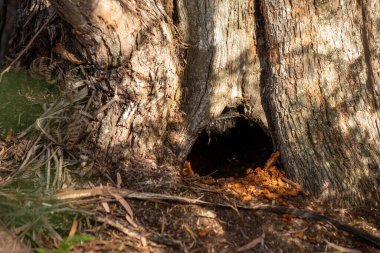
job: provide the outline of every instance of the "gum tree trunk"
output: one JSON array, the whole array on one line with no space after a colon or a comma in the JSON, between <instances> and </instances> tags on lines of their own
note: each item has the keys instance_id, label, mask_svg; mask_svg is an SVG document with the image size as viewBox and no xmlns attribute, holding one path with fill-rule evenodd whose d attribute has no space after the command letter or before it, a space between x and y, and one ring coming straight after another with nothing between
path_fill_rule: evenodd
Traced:
<instances>
[{"instance_id":1,"label":"gum tree trunk","mask_svg":"<svg viewBox=\"0 0 380 253\"><path fill-rule=\"evenodd\" d=\"M100 1L54 0L52 4L62 18L70 24L77 41L77 49L90 65L94 66L103 78L98 78L93 82L97 91L94 99L98 104L93 128L98 130L92 137L90 141L93 145L97 159L116 164L123 160L128 166L140 165L147 167L156 167L158 160L163 157L166 150L165 146L170 126L181 120L181 115L179 109L179 100L181 93L179 76L181 69L176 51L178 47L178 40L175 36L174 28L161 3L153 0L135 1L101 0Z\"/></svg>"},{"instance_id":2,"label":"gum tree trunk","mask_svg":"<svg viewBox=\"0 0 380 253\"><path fill-rule=\"evenodd\" d=\"M72 33L59 43L78 52L85 65L93 69L91 80L96 105L93 126L97 131L88 138L97 159L118 165L122 160L127 168L142 164L146 168L155 168L161 164L179 165L184 161L200 132L209 124L225 113L236 112L267 129L281 154L285 169L310 192L326 200L338 197L347 203L368 201L374 203L379 200L380 170L380 114L379 110L380 46L379 0L358 0L348 4L344 1L298 1L196 0L192 1L124 0L51 0L52 5Z\"/></svg>"},{"instance_id":3,"label":"gum tree trunk","mask_svg":"<svg viewBox=\"0 0 380 253\"><path fill-rule=\"evenodd\" d=\"M351 203L365 199L371 201L379 200L380 170L380 96L380 16L379 12L380 4L378 0L358 1L349 2L343 1L298 1L294 2L262 1L262 11L265 22L265 32L268 66L268 85L265 96L270 107L270 118L273 123L273 133L287 170L309 190L324 199L338 197Z\"/></svg>"},{"instance_id":4,"label":"gum tree trunk","mask_svg":"<svg viewBox=\"0 0 380 253\"><path fill-rule=\"evenodd\" d=\"M261 39L257 37L257 31L255 15L255 5L254 1L237 0L233 1L225 0L217 1L205 0L183 1L176 1L178 13L178 25L189 48L187 52L187 64L183 81L184 90L183 105L188 120L186 145L183 144L182 157L187 155L190 150L185 147L190 147L202 129L228 109L240 107L244 109L244 116L260 124L263 128L267 130L267 120L261 103L260 90L260 79L261 65L258 50L258 43L262 43Z\"/></svg>"}]
</instances>

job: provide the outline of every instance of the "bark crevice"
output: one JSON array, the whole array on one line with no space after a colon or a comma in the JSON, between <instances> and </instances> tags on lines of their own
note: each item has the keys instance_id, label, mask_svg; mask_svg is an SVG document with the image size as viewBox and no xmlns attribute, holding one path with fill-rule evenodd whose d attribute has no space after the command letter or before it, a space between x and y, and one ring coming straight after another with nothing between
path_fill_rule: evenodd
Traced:
<instances>
[{"instance_id":1,"label":"bark crevice","mask_svg":"<svg viewBox=\"0 0 380 253\"><path fill-rule=\"evenodd\" d=\"M367 15L366 7L363 2L363 0L358 0L358 4L361 10L362 23L361 30L361 34L364 56L366 65L367 73L367 82L366 80L368 92L370 93L370 100L372 100L373 107L375 111L379 110L379 107L375 92L374 73L372 64L371 59L371 55L369 43L368 38L368 34L366 26L368 21L367 20Z\"/></svg>"}]
</instances>

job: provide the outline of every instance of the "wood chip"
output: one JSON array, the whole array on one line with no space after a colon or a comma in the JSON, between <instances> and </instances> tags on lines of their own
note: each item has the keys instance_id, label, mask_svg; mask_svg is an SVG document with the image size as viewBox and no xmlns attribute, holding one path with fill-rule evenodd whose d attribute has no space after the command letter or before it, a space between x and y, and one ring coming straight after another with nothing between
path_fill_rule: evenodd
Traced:
<instances>
[{"instance_id":1,"label":"wood chip","mask_svg":"<svg viewBox=\"0 0 380 253\"><path fill-rule=\"evenodd\" d=\"M278 151L274 153L273 153L269 159L267 161L264 167L264 171L265 170L273 166L278 160L280 156L280 152Z\"/></svg>"}]
</instances>

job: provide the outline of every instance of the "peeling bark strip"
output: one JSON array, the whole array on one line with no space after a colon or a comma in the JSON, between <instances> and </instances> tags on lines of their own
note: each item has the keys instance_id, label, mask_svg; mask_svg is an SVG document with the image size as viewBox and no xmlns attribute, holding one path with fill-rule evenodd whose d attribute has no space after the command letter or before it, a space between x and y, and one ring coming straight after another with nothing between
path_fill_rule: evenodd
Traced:
<instances>
[{"instance_id":1,"label":"peeling bark strip","mask_svg":"<svg viewBox=\"0 0 380 253\"><path fill-rule=\"evenodd\" d=\"M351 203L379 200L380 170L380 149L379 74L380 30L375 28L380 19L379 4L377 0L347 2L343 1L281 1L262 1L262 9L265 20L266 40L271 74L269 81L268 99L275 128L275 136L287 167L291 174L309 190L328 199L338 196Z\"/></svg>"}]
</instances>

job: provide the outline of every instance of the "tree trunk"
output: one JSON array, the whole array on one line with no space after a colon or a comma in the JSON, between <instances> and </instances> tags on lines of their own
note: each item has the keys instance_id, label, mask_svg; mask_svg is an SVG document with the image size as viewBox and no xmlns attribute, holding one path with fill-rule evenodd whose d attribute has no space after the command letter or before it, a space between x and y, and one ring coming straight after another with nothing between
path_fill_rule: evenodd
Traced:
<instances>
[{"instance_id":1,"label":"tree trunk","mask_svg":"<svg viewBox=\"0 0 380 253\"><path fill-rule=\"evenodd\" d=\"M339 197L352 203L365 199L369 201L379 200L380 168L380 129L379 92L380 62L379 1L375 0L364 1L358 0L349 4L339 1L290 2L262 1L262 11L265 21L265 31L269 70L266 97L270 107L270 118L274 124L273 132L288 172L309 190L322 198L335 199Z\"/></svg>"},{"instance_id":2,"label":"tree trunk","mask_svg":"<svg viewBox=\"0 0 380 253\"><path fill-rule=\"evenodd\" d=\"M94 100L98 102L98 109L95 116L94 128L98 130L91 141L95 147L97 158L115 163L124 160L127 164L155 166L157 159L162 158L165 152L164 143L167 137L169 125L180 121L179 100L181 93L179 76L181 69L177 55L178 42L173 33L174 29L169 20L161 3L152 0L142 1L110 1L106 0L94 1L62 1L56 0L51 2L62 17L71 25L78 42L77 51L84 52L82 56L91 64L97 67L103 76L103 80L98 77L94 84L97 90Z\"/></svg>"},{"instance_id":3,"label":"tree trunk","mask_svg":"<svg viewBox=\"0 0 380 253\"><path fill-rule=\"evenodd\" d=\"M183 106L188 122L185 145L182 144L181 157L185 157L200 132L213 120L222 114L226 109L244 106L244 114L251 120L258 122L263 128L267 128L267 120L261 103L260 92L260 77L261 67L257 51L259 41L256 37L256 22L254 13L255 7L254 1L238 0L233 1L229 0L214 1L208 0L200 0L188 1L178 0L177 4L179 26L186 42L189 44L187 63L183 84L184 89Z\"/></svg>"},{"instance_id":4,"label":"tree trunk","mask_svg":"<svg viewBox=\"0 0 380 253\"><path fill-rule=\"evenodd\" d=\"M0 64L1 66L4 62L4 58L8 49L9 49L9 42L10 38L14 35L15 31L15 23L17 15L17 11L19 3L19 0L0 0Z\"/></svg>"},{"instance_id":5,"label":"tree trunk","mask_svg":"<svg viewBox=\"0 0 380 253\"><path fill-rule=\"evenodd\" d=\"M87 73L94 92L93 98L95 102L93 126L96 131L89 139L97 159L118 165L121 160L129 167L140 165L151 167L166 163L178 165L183 162L201 131L226 113L235 112L267 129L281 154L286 170L309 191L326 200L338 197L349 203L368 201L374 203L379 200L380 170L380 124L379 101L380 57L379 0L358 0L349 4L342 1L301 1L285 2L250 0L196 0L192 1L178 0L170 1L140 0L130 1L120 0L50 0L53 6L71 30L71 34L58 42L80 54L80 58L93 70Z\"/></svg>"}]
</instances>

